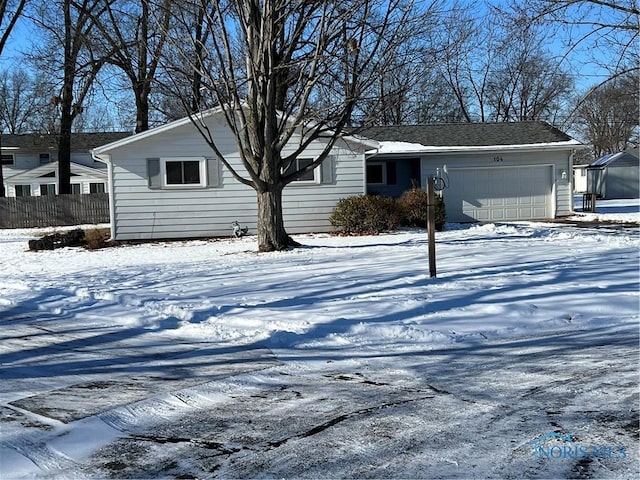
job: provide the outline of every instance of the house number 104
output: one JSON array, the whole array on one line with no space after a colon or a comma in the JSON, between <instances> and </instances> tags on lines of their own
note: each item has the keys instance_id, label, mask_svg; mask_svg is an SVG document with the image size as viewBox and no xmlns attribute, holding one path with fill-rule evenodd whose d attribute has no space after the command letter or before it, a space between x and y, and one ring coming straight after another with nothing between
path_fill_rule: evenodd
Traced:
<instances>
[{"instance_id":1,"label":"house number 104","mask_svg":"<svg viewBox=\"0 0 640 480\"><path fill-rule=\"evenodd\" d=\"M502 162L503 160L504 159L500 156L494 156L493 159L494 162Z\"/></svg>"}]
</instances>

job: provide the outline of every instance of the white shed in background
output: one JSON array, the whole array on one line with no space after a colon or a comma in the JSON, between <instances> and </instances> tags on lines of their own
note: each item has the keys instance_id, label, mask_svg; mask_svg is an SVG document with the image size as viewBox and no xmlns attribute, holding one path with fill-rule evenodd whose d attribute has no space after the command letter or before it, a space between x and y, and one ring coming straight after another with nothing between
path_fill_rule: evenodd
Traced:
<instances>
[{"instance_id":1,"label":"white shed in background","mask_svg":"<svg viewBox=\"0 0 640 480\"><path fill-rule=\"evenodd\" d=\"M587 171L588 165L573 165L573 189L574 193L586 193L588 189L587 176Z\"/></svg>"}]
</instances>

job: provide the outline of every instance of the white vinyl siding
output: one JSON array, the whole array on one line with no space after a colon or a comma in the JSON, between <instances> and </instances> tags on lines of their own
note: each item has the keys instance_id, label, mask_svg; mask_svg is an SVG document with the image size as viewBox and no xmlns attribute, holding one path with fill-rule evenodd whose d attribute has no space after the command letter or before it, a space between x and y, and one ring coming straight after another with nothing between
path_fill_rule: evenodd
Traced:
<instances>
[{"instance_id":1,"label":"white vinyl siding","mask_svg":"<svg viewBox=\"0 0 640 480\"><path fill-rule=\"evenodd\" d=\"M212 152L190 123L124 145L107 152L113 164L112 176L114 189L112 193L114 233L116 240L136 239L228 236L232 234L231 222L237 221L243 226L248 226L250 235L256 234L257 225L257 199L253 189L237 181L218 159L211 157ZM345 197L364 193L363 151L357 152L358 145L343 144L335 147L330 157L316 170L319 183L294 182L286 187L283 193L283 208L285 227L291 233L332 231L328 219L338 200ZM148 159L206 157L207 188L170 188L154 187L150 176ZM221 123L212 121L210 126L219 142L219 147L227 160L240 172L244 172L233 138ZM322 151L320 143L313 143L300 158L316 158Z\"/></svg>"}]
</instances>

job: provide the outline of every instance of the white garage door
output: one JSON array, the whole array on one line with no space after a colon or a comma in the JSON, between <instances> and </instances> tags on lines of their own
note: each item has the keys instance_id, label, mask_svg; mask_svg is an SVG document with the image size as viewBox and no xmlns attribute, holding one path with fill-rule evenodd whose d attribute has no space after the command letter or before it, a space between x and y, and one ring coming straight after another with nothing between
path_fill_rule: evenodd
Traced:
<instances>
[{"instance_id":1,"label":"white garage door","mask_svg":"<svg viewBox=\"0 0 640 480\"><path fill-rule=\"evenodd\" d=\"M552 176L553 170L552 166L529 166L525 167L510 167L449 169L449 187L443 191L447 213L447 220L451 222L462 222L481 221L485 222L515 220L548 219L553 218Z\"/></svg>"}]
</instances>

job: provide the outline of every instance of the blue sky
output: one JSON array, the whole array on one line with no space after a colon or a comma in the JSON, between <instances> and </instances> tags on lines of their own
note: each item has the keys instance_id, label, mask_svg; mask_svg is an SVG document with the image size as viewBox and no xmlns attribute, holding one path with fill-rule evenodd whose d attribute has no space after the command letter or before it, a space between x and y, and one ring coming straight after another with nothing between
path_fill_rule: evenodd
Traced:
<instances>
[{"instance_id":1,"label":"blue sky","mask_svg":"<svg viewBox=\"0 0 640 480\"><path fill-rule=\"evenodd\" d=\"M579 43L562 62L563 70L574 77L576 88L576 93L586 92L589 88L605 80L611 73L594 61L594 57L604 64L612 67L618 59L605 48L593 49L589 43ZM17 24L0 60L0 70L10 69L23 64L21 53L30 49L32 40L36 36L31 22L23 17ZM552 32L549 37L549 42L545 45L551 53L559 57L565 56L568 49L567 44L570 40L567 32ZM592 26L573 27L573 37L577 38L587 33ZM480 6L479 11L483 11L484 7Z\"/></svg>"}]
</instances>

